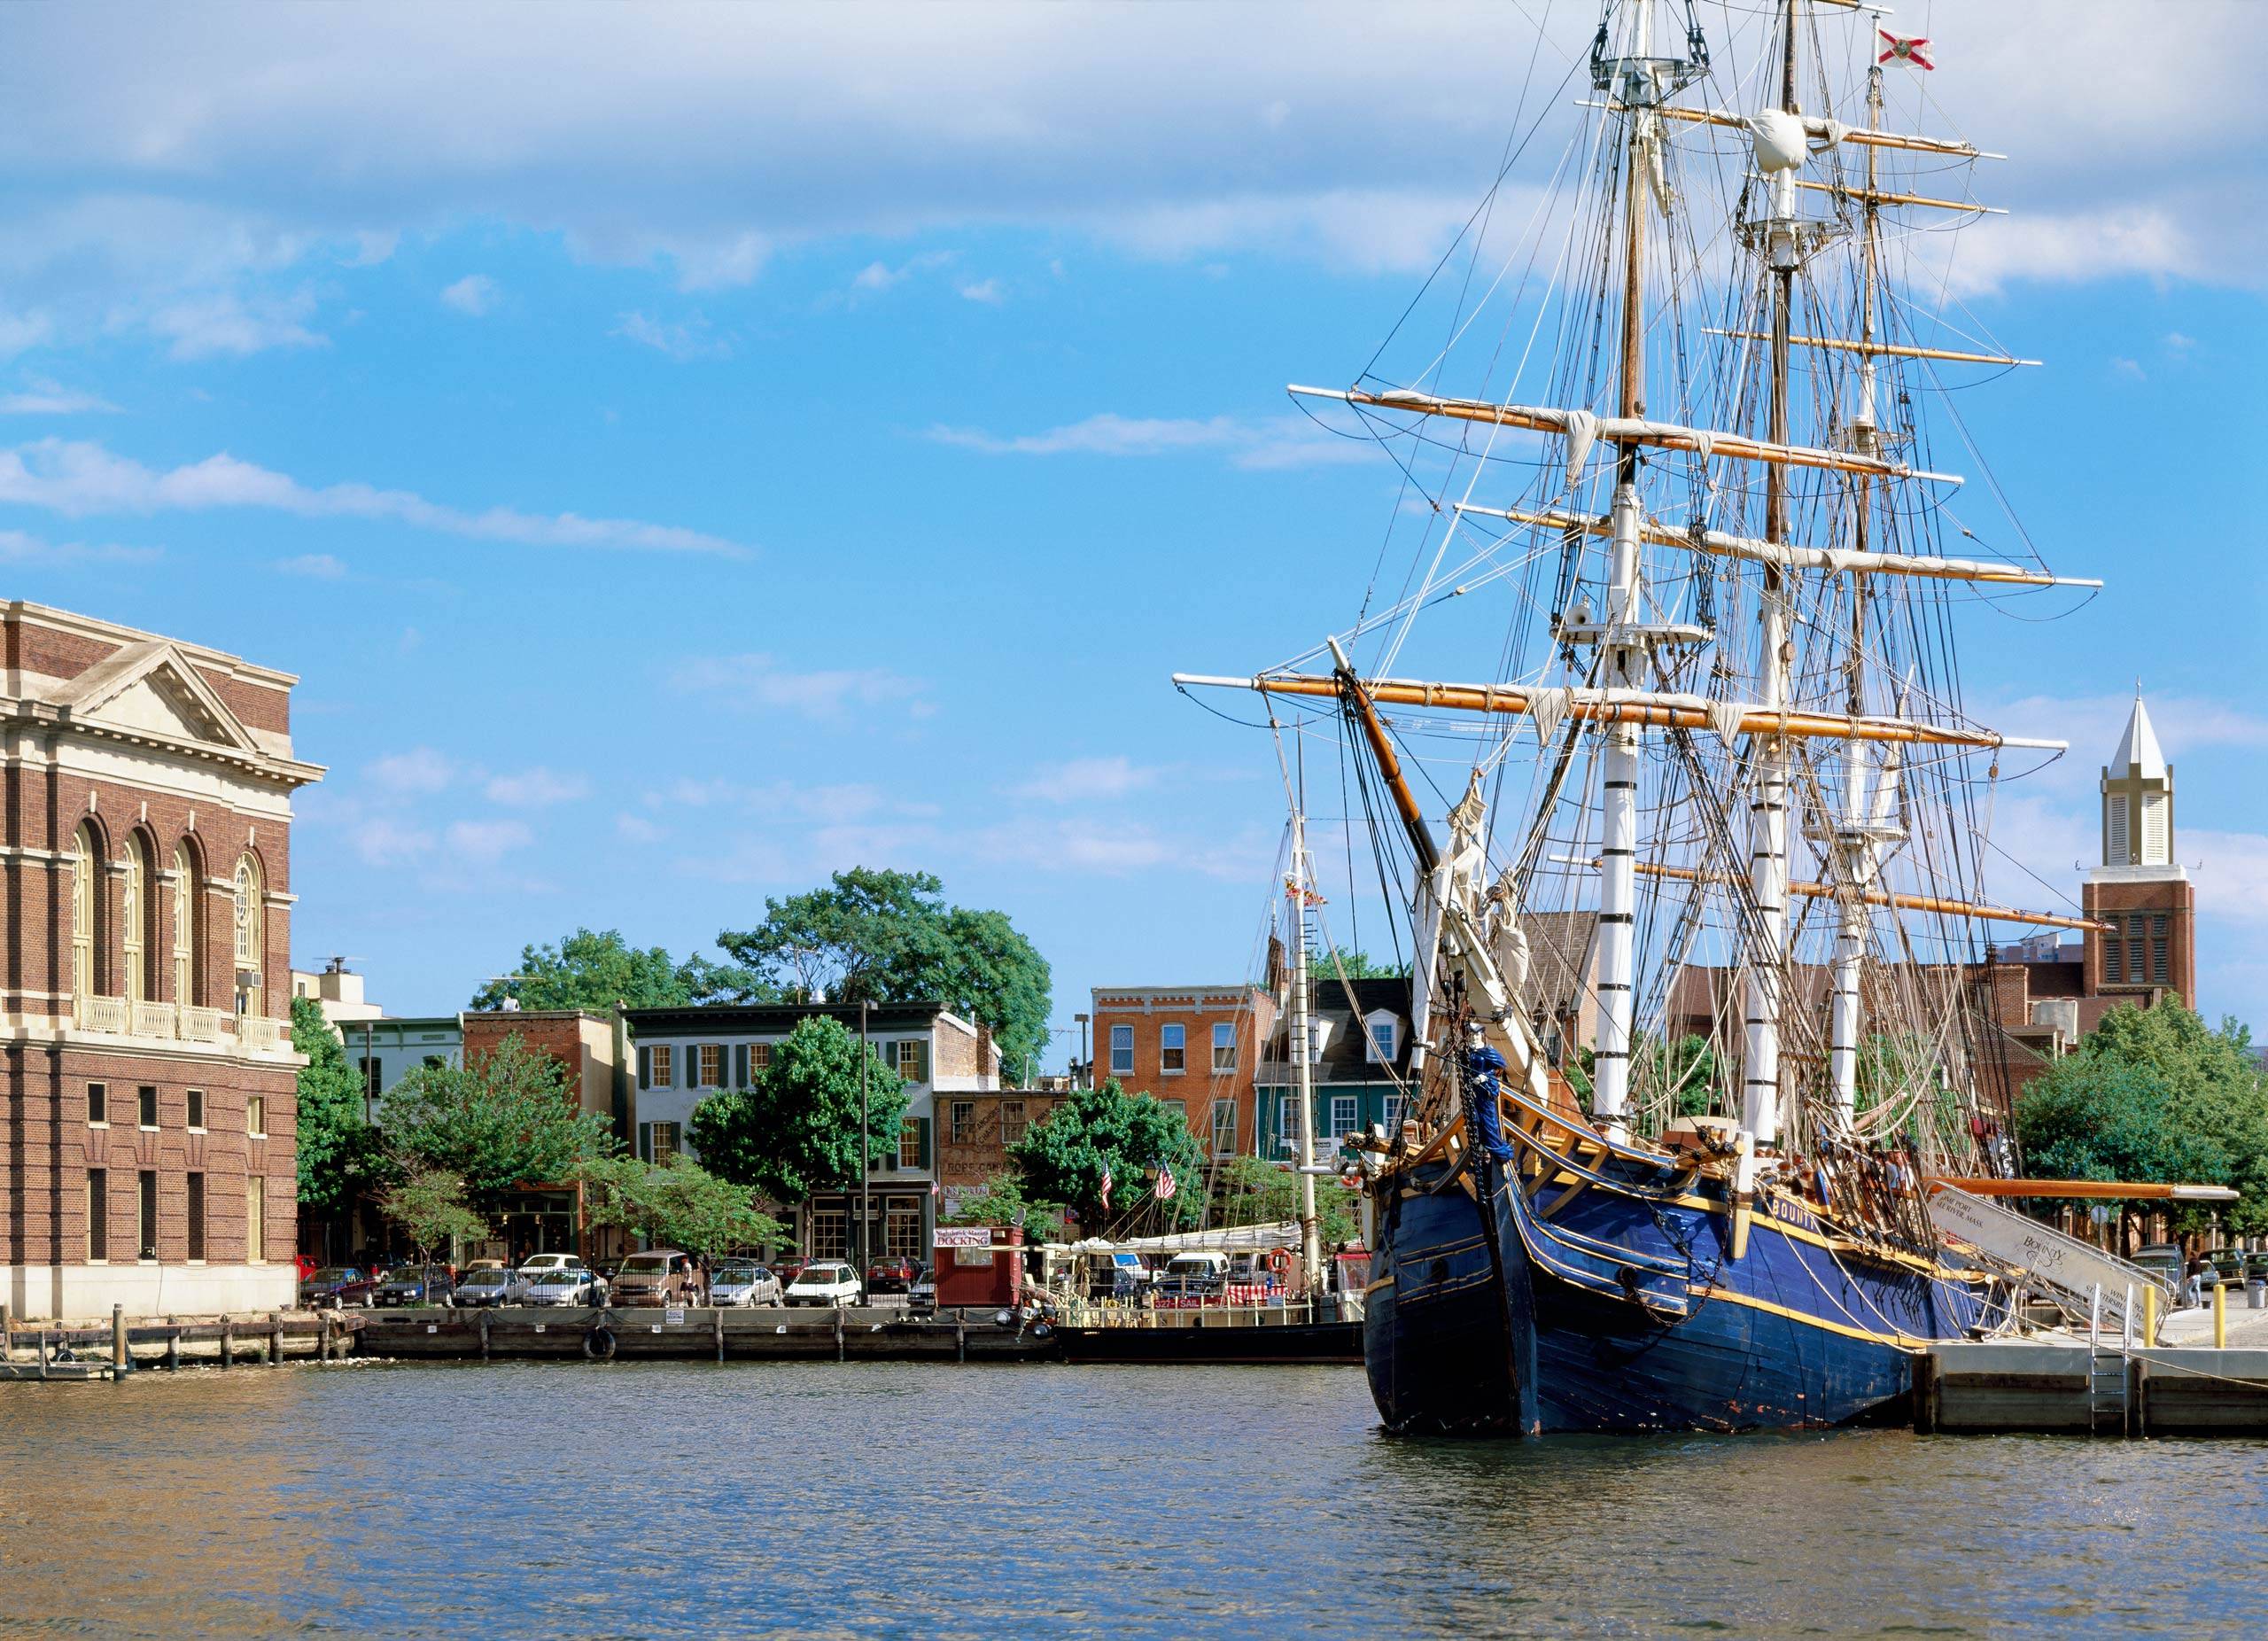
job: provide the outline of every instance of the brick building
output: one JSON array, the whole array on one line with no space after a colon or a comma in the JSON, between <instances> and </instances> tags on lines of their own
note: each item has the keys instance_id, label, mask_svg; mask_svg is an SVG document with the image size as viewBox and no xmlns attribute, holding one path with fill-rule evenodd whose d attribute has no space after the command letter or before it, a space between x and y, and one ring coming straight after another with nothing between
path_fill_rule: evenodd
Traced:
<instances>
[{"instance_id":1,"label":"brick building","mask_svg":"<svg viewBox=\"0 0 2268 1641\"><path fill-rule=\"evenodd\" d=\"M941 1215L949 1217L959 1212L959 1195L997 1176L1019 1172L1007 1149L1048 1116L1067 1090L1067 1079L1043 1079L1039 1088L947 1091L936 1096L936 1160Z\"/></svg>"},{"instance_id":2,"label":"brick building","mask_svg":"<svg viewBox=\"0 0 2268 1641\"><path fill-rule=\"evenodd\" d=\"M20 601L0 605L0 897L6 925L0 968L9 1032L0 1078L0 1296L21 1317L95 1317L120 1303L132 1313L261 1309L290 1303L294 1295L296 1070L289 1038L291 797L322 771L293 757L288 711L293 677L218 651Z\"/></svg>"},{"instance_id":3,"label":"brick building","mask_svg":"<svg viewBox=\"0 0 2268 1641\"><path fill-rule=\"evenodd\" d=\"M988 1030L929 1002L872 1005L863 1021L871 1048L905 1082L907 1100L900 1133L871 1135L866 1195L871 1206L867 1249L922 1259L930 1252L939 1186L936 1124L940 1101L999 1093L999 1053ZM650 1162L680 1152L699 1159L687 1132L695 1107L719 1089L748 1086L765 1069L776 1046L804 1018L830 1015L856 1033L862 1024L857 1004L702 1005L625 1010L628 1042L634 1053L634 1107L638 1154ZM796 1244L815 1258L842 1258L855 1251L857 1185L847 1181L845 1190L816 1192L806 1203L781 1205Z\"/></svg>"},{"instance_id":4,"label":"brick building","mask_svg":"<svg viewBox=\"0 0 2268 1641\"><path fill-rule=\"evenodd\" d=\"M1273 992L1248 984L1200 986L1097 987L1091 992L1096 1075L1116 1079L1128 1092L1148 1093L1181 1112L1209 1157L1218 1158L1254 1153L1258 1128L1254 1080L1264 1047L1275 1030L1279 1007Z\"/></svg>"}]
</instances>

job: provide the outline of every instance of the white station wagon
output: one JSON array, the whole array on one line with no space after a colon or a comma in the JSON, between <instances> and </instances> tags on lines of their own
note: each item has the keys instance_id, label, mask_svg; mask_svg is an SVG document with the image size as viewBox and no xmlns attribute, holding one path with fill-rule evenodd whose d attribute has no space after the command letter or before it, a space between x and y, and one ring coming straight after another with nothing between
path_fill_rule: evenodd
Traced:
<instances>
[{"instance_id":1,"label":"white station wagon","mask_svg":"<svg viewBox=\"0 0 2268 1641\"><path fill-rule=\"evenodd\" d=\"M788 1288L785 1302L788 1305L842 1306L858 1304L862 1295L862 1286L854 1269L847 1263L826 1261L806 1265Z\"/></svg>"}]
</instances>

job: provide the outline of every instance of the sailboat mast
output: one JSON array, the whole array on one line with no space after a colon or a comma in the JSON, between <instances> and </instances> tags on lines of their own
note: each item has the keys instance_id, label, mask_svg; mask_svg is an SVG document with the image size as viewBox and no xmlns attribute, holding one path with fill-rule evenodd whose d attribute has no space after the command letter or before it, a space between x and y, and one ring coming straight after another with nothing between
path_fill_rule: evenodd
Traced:
<instances>
[{"instance_id":1,"label":"sailboat mast","mask_svg":"<svg viewBox=\"0 0 2268 1641\"><path fill-rule=\"evenodd\" d=\"M1868 917L1862 896L1876 867L1876 846L1869 828L1876 805L1866 753L1854 743L1845 748L1843 851L1848 891L1841 906L1830 978L1830 1077L1835 1108L1842 1127L1848 1130L1855 1116L1860 1038L1863 1023L1860 990ZM1867 144L1860 322L1859 389L1851 424L1854 448L1864 456L1876 453L1876 362L1873 353L1879 205L1878 146ZM1846 706L1854 717L1864 712L1863 661L1866 634L1867 577L1855 572L1852 577ZM1869 551L1874 486L1870 478L1860 478L1853 522L1855 550ZM1882 68L1875 64L1868 77L1868 129L1880 130L1883 105Z\"/></svg>"},{"instance_id":2,"label":"sailboat mast","mask_svg":"<svg viewBox=\"0 0 2268 1641\"><path fill-rule=\"evenodd\" d=\"M1766 734L1755 747L1750 883L1756 916L1755 940L1744 988L1744 1091L1741 1127L1759 1145L1775 1142L1780 1132L1780 1038L1788 876L1789 743L1783 735ZM1788 435L1792 282L1799 261L1794 166L1770 172L1770 217L1767 238L1771 279L1769 437L1784 442ZM1783 709L1790 700L1792 654L1785 572L1768 564L1763 576L1759 639L1761 654L1759 704L1766 711ZM1788 541L1788 475L1776 465L1766 476L1765 541L1777 546ZM1783 0L1781 106L1789 115L1798 115L1796 80L1797 0Z\"/></svg>"},{"instance_id":3,"label":"sailboat mast","mask_svg":"<svg viewBox=\"0 0 2268 1641\"><path fill-rule=\"evenodd\" d=\"M1307 933L1309 890L1303 815L1296 806L1292 813L1291 875L1287 882L1287 903L1293 927L1292 1011L1288 1039L1293 1062L1293 1085L1298 1113L1297 1132L1298 1201L1305 1279L1311 1293L1317 1285L1320 1272L1320 1248L1315 1173L1312 1021L1309 969L1310 959Z\"/></svg>"},{"instance_id":4,"label":"sailboat mast","mask_svg":"<svg viewBox=\"0 0 2268 1641\"><path fill-rule=\"evenodd\" d=\"M1634 1007L1639 733L1636 725L1617 722L1606 727L1601 759L1601 907L1599 916L1598 1023L1594 1047L1593 1116L1612 1134L1620 1133L1627 1122ZM1653 0L1636 0L1630 62L1624 74L1624 99L1628 124L1625 173L1619 415L1635 420L1645 415L1643 268L1647 198L1641 174L1650 163L1655 85L1650 62ZM1634 688L1642 652L1631 631L1641 619L1639 558L1643 517L1637 488L1640 445L1627 440L1619 445L1609 544L1609 575L1605 604L1605 681L1610 688Z\"/></svg>"}]
</instances>

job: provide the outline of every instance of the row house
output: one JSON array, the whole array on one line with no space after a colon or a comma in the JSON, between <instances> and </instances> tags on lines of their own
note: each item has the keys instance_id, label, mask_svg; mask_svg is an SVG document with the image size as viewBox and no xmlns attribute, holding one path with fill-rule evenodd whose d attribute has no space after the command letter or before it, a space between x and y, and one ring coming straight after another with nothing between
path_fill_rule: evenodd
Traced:
<instances>
[{"instance_id":1,"label":"row house","mask_svg":"<svg viewBox=\"0 0 2268 1641\"><path fill-rule=\"evenodd\" d=\"M1011 1155L1012 1149L1035 1126L1044 1122L1068 1089L1068 1079L1042 1079L1040 1087L984 1091L949 1089L936 1096L936 1157L941 1215L949 1219L959 1214L961 1195L1001 1175L1020 1172Z\"/></svg>"},{"instance_id":2,"label":"row house","mask_svg":"<svg viewBox=\"0 0 2268 1641\"><path fill-rule=\"evenodd\" d=\"M289 935L292 795L323 772L293 756L288 704L295 677L217 650L20 601L0 606L0 1007L9 1030L0 1064L0 1296L19 1317L95 1317L120 1303L130 1312L250 1310L289 1305L295 1296L297 1055L291 1049Z\"/></svg>"},{"instance_id":3,"label":"row house","mask_svg":"<svg viewBox=\"0 0 2268 1641\"><path fill-rule=\"evenodd\" d=\"M1409 1107L1411 986L1407 977L1331 980L1314 988L1308 1035L1315 1155L1319 1163L1335 1157L1343 1139L1378 1124L1396 1132ZM1273 1162L1293 1159L1298 1149L1297 1064L1289 1019L1274 1032L1255 1077L1259 1113L1256 1154Z\"/></svg>"},{"instance_id":4,"label":"row house","mask_svg":"<svg viewBox=\"0 0 2268 1641\"><path fill-rule=\"evenodd\" d=\"M1253 1154L1258 1131L1254 1078L1264 1046L1277 1028L1278 1007L1274 994L1256 985L1231 984L1209 986L1096 987L1091 993L1096 1069L1131 1092L1149 1093L1182 1115L1210 1158Z\"/></svg>"},{"instance_id":5,"label":"row house","mask_svg":"<svg viewBox=\"0 0 2268 1641\"><path fill-rule=\"evenodd\" d=\"M1000 1093L999 1056L989 1031L932 1003L870 1005L862 1023L870 1046L906 1084L907 1101L899 1133L871 1135L866 1194L871 1205L866 1248L920 1259L929 1256L941 1179L936 1142L941 1102ZM682 1154L700 1160L687 1136L693 1111L702 1100L722 1089L748 1087L767 1069L777 1046L804 1020L826 1015L857 1033L863 1026L857 1004L721 1005L625 1010L629 1043L634 1051L637 1150L649 1162ZM850 1256L860 1181L844 1181L843 1189L816 1192L805 1203L781 1205L798 1246L813 1258Z\"/></svg>"}]
</instances>

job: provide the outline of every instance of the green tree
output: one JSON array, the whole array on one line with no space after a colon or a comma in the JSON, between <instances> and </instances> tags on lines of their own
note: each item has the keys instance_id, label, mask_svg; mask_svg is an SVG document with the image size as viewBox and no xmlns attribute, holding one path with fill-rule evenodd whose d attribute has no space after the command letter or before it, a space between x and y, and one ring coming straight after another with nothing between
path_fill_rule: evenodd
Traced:
<instances>
[{"instance_id":1,"label":"green tree","mask_svg":"<svg viewBox=\"0 0 2268 1641\"><path fill-rule=\"evenodd\" d=\"M1641 1033L1636 1040L1633 1079L1649 1100L1664 1096L1673 1116L1701 1116L1723 1108L1724 1093L1720 1067L1709 1038L1689 1033L1670 1043L1651 1033ZM1582 1078L1582 1093L1589 1094L1588 1075Z\"/></svg>"},{"instance_id":2,"label":"green tree","mask_svg":"<svg viewBox=\"0 0 2268 1641\"><path fill-rule=\"evenodd\" d=\"M291 1023L292 1048L308 1062L298 1073L296 1143L299 1202L319 1215L340 1212L387 1174L387 1161L378 1132L366 1119L364 1079L346 1059L341 1043L313 999L293 997Z\"/></svg>"},{"instance_id":3,"label":"green tree","mask_svg":"<svg viewBox=\"0 0 2268 1641\"><path fill-rule=\"evenodd\" d=\"M1299 1178L1288 1167L1252 1156L1239 1156L1228 1160L1221 1168L1216 1186L1222 1223L1231 1225L1278 1224L1299 1219ZM1319 1238L1326 1249L1359 1237L1359 1194L1332 1179L1317 1179L1317 1201Z\"/></svg>"},{"instance_id":4,"label":"green tree","mask_svg":"<svg viewBox=\"0 0 2268 1641\"><path fill-rule=\"evenodd\" d=\"M835 874L830 885L784 899L766 898L765 921L753 930L719 932L718 943L739 968L716 970L716 984L738 999L760 987L788 998L880 1002L936 1001L992 1030L1006 1074L1017 1076L1047 1047L1052 976L1046 961L1003 913L948 906L938 878L930 874L858 867Z\"/></svg>"},{"instance_id":5,"label":"green tree","mask_svg":"<svg viewBox=\"0 0 2268 1641\"><path fill-rule=\"evenodd\" d=\"M1076 1209L1083 1229L1091 1233L1106 1225L1146 1218L1168 1229L1196 1223L1202 1216L1202 1153L1183 1116L1147 1093L1128 1094L1115 1077L1097 1088L1075 1091L1011 1148L1011 1157L1023 1171L1027 1189L1036 1196ZM1162 1166L1172 1169L1177 1194L1164 1202L1156 1202L1148 1175ZM1107 1212L1101 1201L1106 1170L1110 1177L1110 1208Z\"/></svg>"},{"instance_id":6,"label":"green tree","mask_svg":"<svg viewBox=\"0 0 2268 1641\"><path fill-rule=\"evenodd\" d=\"M695 1148L716 1174L780 1202L799 1202L814 1192L857 1182L859 1164L861 1061L865 1062L866 1124L873 1155L895 1151L906 1103L904 1083L854 1033L831 1016L804 1018L775 1046L769 1067L749 1088L722 1091L702 1100L693 1111L688 1133Z\"/></svg>"},{"instance_id":7,"label":"green tree","mask_svg":"<svg viewBox=\"0 0 2268 1641\"><path fill-rule=\"evenodd\" d=\"M718 1254L778 1241L785 1235L780 1222L755 1207L749 1187L723 1179L684 1158L659 1166L620 1156L594 1159L583 1164L579 1176L586 1186L586 1209L591 1225L617 1227L630 1232L651 1246L672 1247L698 1255Z\"/></svg>"},{"instance_id":8,"label":"green tree","mask_svg":"<svg viewBox=\"0 0 2268 1641\"><path fill-rule=\"evenodd\" d=\"M455 1175L477 1204L492 1207L502 1194L524 1186L571 1180L583 1162L611 1153L615 1143L606 1114L579 1112L571 1075L556 1060L529 1049L517 1033L508 1035L493 1052L465 1067L424 1065L410 1070L387 1094L383 1127L392 1150L416 1165Z\"/></svg>"},{"instance_id":9,"label":"green tree","mask_svg":"<svg viewBox=\"0 0 2268 1641\"><path fill-rule=\"evenodd\" d=\"M631 948L618 930L594 931L580 927L555 945L524 945L515 977L491 979L475 992L468 1007L478 1011L501 1008L509 998L528 1009L585 1009L603 1015L619 1002L629 1007L675 1007L702 1002L723 988L758 1001L759 984L696 955L680 961L661 947Z\"/></svg>"},{"instance_id":10,"label":"green tree","mask_svg":"<svg viewBox=\"0 0 2268 1641\"><path fill-rule=\"evenodd\" d=\"M1022 1226L1028 1245L1067 1240L1063 1205L1034 1199L1026 1193L1022 1181L1014 1174L992 1175L980 1188L961 1191L955 1210L941 1217L941 1223L954 1225Z\"/></svg>"},{"instance_id":11,"label":"green tree","mask_svg":"<svg viewBox=\"0 0 2268 1641\"><path fill-rule=\"evenodd\" d=\"M489 1225L468 1204L464 1180L447 1170L421 1164L407 1158L398 1177L382 1190L377 1200L382 1213L403 1231L422 1263L455 1240L483 1240L489 1234Z\"/></svg>"},{"instance_id":12,"label":"green tree","mask_svg":"<svg viewBox=\"0 0 2268 1641\"><path fill-rule=\"evenodd\" d=\"M1309 966L1312 984L1337 984L1342 970L1347 980L1408 978L1411 971L1409 960L1373 959L1367 952L1360 949L1339 953L1319 952L1310 956Z\"/></svg>"}]
</instances>

